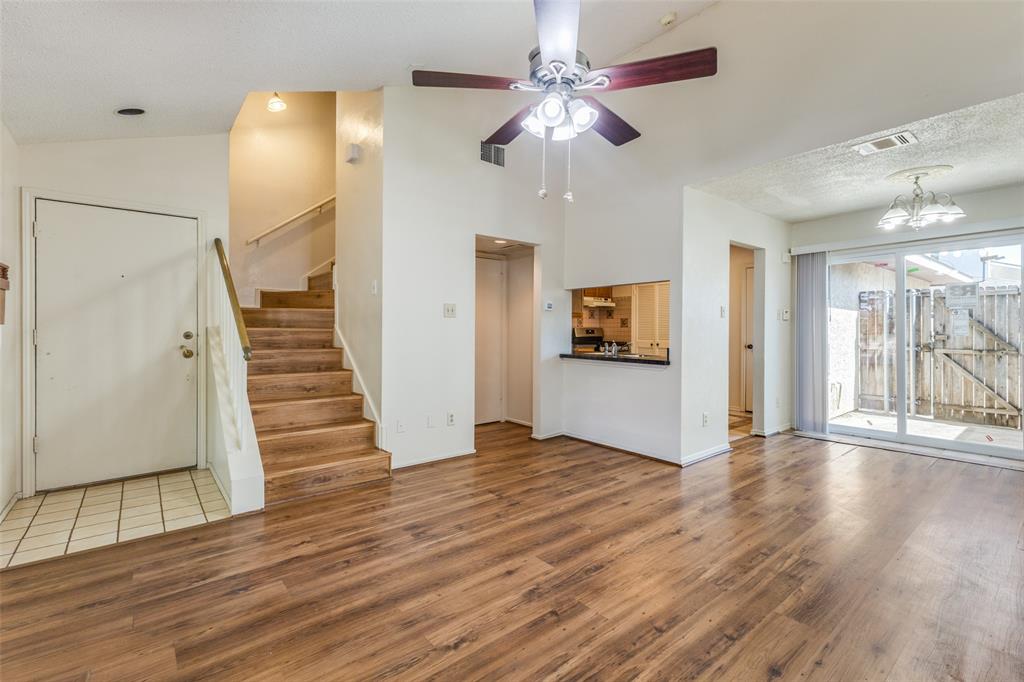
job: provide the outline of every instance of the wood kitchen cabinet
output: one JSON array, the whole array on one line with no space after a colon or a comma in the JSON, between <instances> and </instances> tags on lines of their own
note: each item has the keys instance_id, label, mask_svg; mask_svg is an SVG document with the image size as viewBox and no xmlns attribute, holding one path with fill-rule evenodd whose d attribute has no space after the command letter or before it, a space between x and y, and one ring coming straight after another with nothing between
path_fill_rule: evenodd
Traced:
<instances>
[{"instance_id":1,"label":"wood kitchen cabinet","mask_svg":"<svg viewBox=\"0 0 1024 682\"><path fill-rule=\"evenodd\" d=\"M613 294L613 286L607 286L605 287L600 287L584 288L582 292L583 297L611 298Z\"/></svg>"},{"instance_id":2,"label":"wood kitchen cabinet","mask_svg":"<svg viewBox=\"0 0 1024 682\"><path fill-rule=\"evenodd\" d=\"M665 355L669 348L670 296L670 282L657 282L652 283L636 285L633 307L634 322L633 327L635 334L634 347L637 352L647 355Z\"/></svg>"},{"instance_id":3,"label":"wood kitchen cabinet","mask_svg":"<svg viewBox=\"0 0 1024 682\"><path fill-rule=\"evenodd\" d=\"M572 290L572 319L583 319L583 305L582 307L583 290L577 289Z\"/></svg>"}]
</instances>

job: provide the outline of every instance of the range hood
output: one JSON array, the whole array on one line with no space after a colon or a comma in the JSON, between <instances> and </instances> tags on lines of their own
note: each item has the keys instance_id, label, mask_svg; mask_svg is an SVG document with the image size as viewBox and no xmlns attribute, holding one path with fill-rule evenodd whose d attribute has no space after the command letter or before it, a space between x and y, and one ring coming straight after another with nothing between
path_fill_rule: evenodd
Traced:
<instances>
[{"instance_id":1,"label":"range hood","mask_svg":"<svg viewBox=\"0 0 1024 682\"><path fill-rule=\"evenodd\" d=\"M583 297L583 307L596 308L615 308L615 303L611 298L601 297Z\"/></svg>"}]
</instances>

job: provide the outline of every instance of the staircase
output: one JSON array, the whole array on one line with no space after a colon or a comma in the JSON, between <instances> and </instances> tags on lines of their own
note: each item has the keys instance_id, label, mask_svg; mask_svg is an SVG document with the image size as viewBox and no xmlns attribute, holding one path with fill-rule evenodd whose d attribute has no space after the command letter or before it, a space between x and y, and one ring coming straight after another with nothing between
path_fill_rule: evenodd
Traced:
<instances>
[{"instance_id":1,"label":"staircase","mask_svg":"<svg viewBox=\"0 0 1024 682\"><path fill-rule=\"evenodd\" d=\"M253 352L248 367L248 394L265 476L265 503L269 505L308 496L333 492L358 484L390 478L390 454L375 448L375 423L363 418L363 396L352 392L352 372L343 368L343 349L333 347L334 301L331 272L309 277L306 291L260 291L258 308L242 308Z\"/></svg>"}]
</instances>

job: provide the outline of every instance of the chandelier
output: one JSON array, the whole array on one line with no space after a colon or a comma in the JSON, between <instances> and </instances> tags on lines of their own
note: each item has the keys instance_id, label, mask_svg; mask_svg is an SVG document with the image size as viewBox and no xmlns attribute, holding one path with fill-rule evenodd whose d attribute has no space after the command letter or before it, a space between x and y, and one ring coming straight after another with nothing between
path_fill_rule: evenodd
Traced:
<instances>
[{"instance_id":1,"label":"chandelier","mask_svg":"<svg viewBox=\"0 0 1024 682\"><path fill-rule=\"evenodd\" d=\"M889 179L897 181L912 181L913 190L910 196L900 194L891 203L888 209L878 222L877 227L882 230L892 230L901 225L908 225L915 230L936 222L951 222L967 215L955 202L950 194L942 192L924 191L919 182L922 177L938 175L952 170L952 166L932 166L904 170L890 175Z\"/></svg>"}]
</instances>

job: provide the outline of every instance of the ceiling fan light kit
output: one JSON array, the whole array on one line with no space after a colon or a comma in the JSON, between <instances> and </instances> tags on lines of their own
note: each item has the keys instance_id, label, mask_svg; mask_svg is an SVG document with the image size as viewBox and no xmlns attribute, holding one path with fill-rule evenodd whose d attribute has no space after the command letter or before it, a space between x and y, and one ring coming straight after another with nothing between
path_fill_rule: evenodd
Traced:
<instances>
[{"instance_id":1,"label":"ceiling fan light kit","mask_svg":"<svg viewBox=\"0 0 1024 682\"><path fill-rule=\"evenodd\" d=\"M577 49L579 24L580 0L534 0L539 43L528 55L530 72L528 80L471 74L414 70L412 76L414 86L512 90L545 93L538 105L523 108L484 141L488 144L507 145L524 130L546 142L551 128L551 141L566 142L592 128L616 147L640 137L641 133L594 98L587 96L576 97L574 93L591 90L620 90L711 76L717 74L717 50L713 47L592 70L588 57ZM542 198L547 195L543 183L538 195ZM572 202L572 192L568 189L564 198Z\"/></svg>"},{"instance_id":2,"label":"ceiling fan light kit","mask_svg":"<svg viewBox=\"0 0 1024 682\"><path fill-rule=\"evenodd\" d=\"M966 216L964 210L957 205L949 193L942 192L924 191L920 184L920 178L944 174L952 170L952 166L943 165L908 169L890 175L888 179L896 181L910 181L914 186L910 197L901 194L894 198L889 207L877 223L877 228L884 231L891 231L902 225L908 225L915 230L937 222L949 223Z\"/></svg>"}]
</instances>

